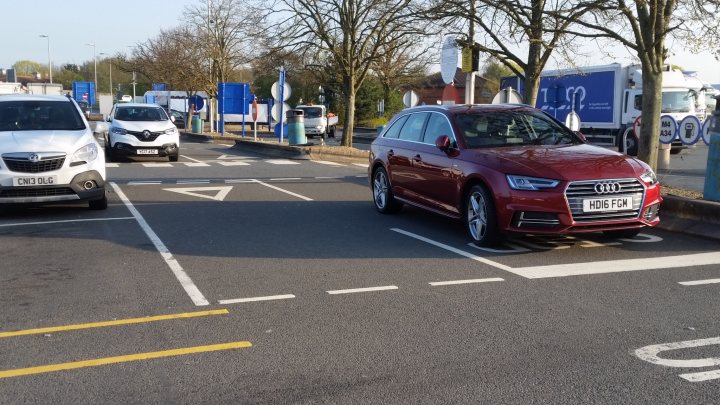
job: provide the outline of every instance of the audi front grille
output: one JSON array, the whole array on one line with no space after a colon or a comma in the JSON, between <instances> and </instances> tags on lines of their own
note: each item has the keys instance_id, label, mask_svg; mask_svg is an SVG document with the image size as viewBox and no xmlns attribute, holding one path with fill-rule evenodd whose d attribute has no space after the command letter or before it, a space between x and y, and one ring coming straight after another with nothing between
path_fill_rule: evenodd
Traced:
<instances>
[{"instance_id":1,"label":"audi front grille","mask_svg":"<svg viewBox=\"0 0 720 405\"><path fill-rule=\"evenodd\" d=\"M574 221L578 223L584 223L633 220L639 218L643 203L645 194L645 187L636 179L603 179L601 180L581 181L571 182L568 186L565 193L568 204ZM609 197L632 197L632 208L624 210L597 212L589 212L587 213L583 211L583 200L588 199L606 198Z\"/></svg>"},{"instance_id":2,"label":"audi front grille","mask_svg":"<svg viewBox=\"0 0 720 405\"><path fill-rule=\"evenodd\" d=\"M3 161L10 171L24 173L39 173L52 171L60 169L64 163L65 157L52 158L35 161L31 161L26 158L8 157L3 157Z\"/></svg>"}]
</instances>

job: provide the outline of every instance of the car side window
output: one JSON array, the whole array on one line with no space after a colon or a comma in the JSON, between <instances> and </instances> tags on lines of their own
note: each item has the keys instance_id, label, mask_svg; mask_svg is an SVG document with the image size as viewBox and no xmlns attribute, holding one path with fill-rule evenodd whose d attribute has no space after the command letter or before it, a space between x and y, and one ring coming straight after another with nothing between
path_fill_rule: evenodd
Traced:
<instances>
[{"instance_id":1,"label":"car side window","mask_svg":"<svg viewBox=\"0 0 720 405\"><path fill-rule=\"evenodd\" d=\"M447 135L453 144L455 140L452 129L448 120L443 114L435 113L431 113L423 138L423 143L432 144L434 145L437 138L442 135Z\"/></svg>"},{"instance_id":2,"label":"car side window","mask_svg":"<svg viewBox=\"0 0 720 405\"><path fill-rule=\"evenodd\" d=\"M408 117L407 115L402 117L401 117L394 122L385 132L383 136L383 137L388 138L398 138L400 131Z\"/></svg>"},{"instance_id":3,"label":"car side window","mask_svg":"<svg viewBox=\"0 0 720 405\"><path fill-rule=\"evenodd\" d=\"M416 113L410 115L400 131L399 139L411 141L421 141L422 133L423 128L429 114L427 113Z\"/></svg>"}]
</instances>

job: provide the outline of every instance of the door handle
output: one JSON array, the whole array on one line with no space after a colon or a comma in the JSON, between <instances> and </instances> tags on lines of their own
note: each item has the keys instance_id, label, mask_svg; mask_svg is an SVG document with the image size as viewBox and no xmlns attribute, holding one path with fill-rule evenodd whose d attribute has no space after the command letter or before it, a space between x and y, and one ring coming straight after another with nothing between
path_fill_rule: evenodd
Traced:
<instances>
[{"instance_id":1,"label":"door handle","mask_svg":"<svg viewBox=\"0 0 720 405\"><path fill-rule=\"evenodd\" d=\"M387 157L389 158L394 156L394 152L393 150L389 150L387 153Z\"/></svg>"},{"instance_id":2,"label":"door handle","mask_svg":"<svg viewBox=\"0 0 720 405\"><path fill-rule=\"evenodd\" d=\"M422 160L421 156L418 154L414 156L412 160L415 162L421 162Z\"/></svg>"}]
</instances>

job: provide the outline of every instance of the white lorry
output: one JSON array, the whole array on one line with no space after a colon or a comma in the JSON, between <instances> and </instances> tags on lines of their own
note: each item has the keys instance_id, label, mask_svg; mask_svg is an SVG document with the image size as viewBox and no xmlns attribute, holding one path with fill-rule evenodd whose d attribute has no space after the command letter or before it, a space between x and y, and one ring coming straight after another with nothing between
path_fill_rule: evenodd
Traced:
<instances>
[{"instance_id":1,"label":"white lorry","mask_svg":"<svg viewBox=\"0 0 720 405\"><path fill-rule=\"evenodd\" d=\"M623 135L627 128L632 128L636 118L641 115L642 97L642 73L639 65L624 66L619 64L612 64L542 72L536 107L541 109L563 122L573 109L573 99L575 103L574 110L579 116L581 121L581 132L593 143L609 145L618 145L619 149L630 154L636 154L638 137L633 134L627 137L626 144L621 146ZM699 106L700 95L697 90L692 88L681 71L675 71L669 68L663 72L662 87L662 114L671 116L678 122L689 115L702 115ZM522 82L515 77L503 79L501 88L511 87L522 90ZM678 140L673 146L672 152L680 152L682 143Z\"/></svg>"},{"instance_id":2,"label":"white lorry","mask_svg":"<svg viewBox=\"0 0 720 405\"><path fill-rule=\"evenodd\" d=\"M305 133L308 138L311 138L316 135L325 135L334 138L338 121L338 117L332 113L328 113L324 105L299 105L295 108L303 111Z\"/></svg>"}]
</instances>

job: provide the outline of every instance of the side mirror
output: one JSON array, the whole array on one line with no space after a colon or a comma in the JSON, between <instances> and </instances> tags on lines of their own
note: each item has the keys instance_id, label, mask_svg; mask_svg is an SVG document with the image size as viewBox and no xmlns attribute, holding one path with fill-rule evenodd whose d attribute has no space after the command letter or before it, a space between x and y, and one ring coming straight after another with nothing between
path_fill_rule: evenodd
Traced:
<instances>
[{"instance_id":1,"label":"side mirror","mask_svg":"<svg viewBox=\"0 0 720 405\"><path fill-rule=\"evenodd\" d=\"M174 124L175 120L175 116L174 115L170 115L170 119L172 123L173 122Z\"/></svg>"},{"instance_id":2,"label":"side mirror","mask_svg":"<svg viewBox=\"0 0 720 405\"><path fill-rule=\"evenodd\" d=\"M437 138L435 142L435 146L442 151L447 153L447 151L451 148L451 144L449 136L446 135L442 135Z\"/></svg>"}]
</instances>

